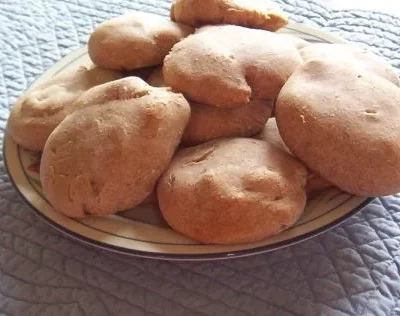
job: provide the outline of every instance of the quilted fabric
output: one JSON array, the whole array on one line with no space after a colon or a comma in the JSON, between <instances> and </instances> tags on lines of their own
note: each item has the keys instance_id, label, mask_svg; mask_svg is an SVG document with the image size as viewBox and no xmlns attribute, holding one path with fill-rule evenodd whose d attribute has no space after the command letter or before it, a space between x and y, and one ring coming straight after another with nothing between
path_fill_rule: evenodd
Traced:
<instances>
[{"instance_id":1,"label":"quilted fabric","mask_svg":"<svg viewBox=\"0 0 400 316\"><path fill-rule=\"evenodd\" d=\"M71 241L43 223L22 204L10 183L1 160L0 165L0 315L61 315L255 315L400 315L400 197L394 196L377 199L360 213L337 228L305 242L273 253L229 261L194 263L163 262L126 257L105 252ZM171 1L157 0L1 0L0 5L0 128L3 135L10 106L29 84L56 61L78 47L84 45L94 25L129 9L134 9L166 15ZM311 1L299 0L281 0L280 2L296 21L320 27L373 50L391 60L394 66L400 67L399 19L389 15L359 11L330 11Z\"/></svg>"}]
</instances>

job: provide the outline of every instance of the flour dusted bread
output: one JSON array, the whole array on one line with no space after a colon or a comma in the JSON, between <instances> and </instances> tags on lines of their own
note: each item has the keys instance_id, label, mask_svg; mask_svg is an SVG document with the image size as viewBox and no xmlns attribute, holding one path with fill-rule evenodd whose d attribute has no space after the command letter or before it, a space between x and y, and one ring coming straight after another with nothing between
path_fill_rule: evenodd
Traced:
<instances>
[{"instance_id":1,"label":"flour dusted bread","mask_svg":"<svg viewBox=\"0 0 400 316\"><path fill-rule=\"evenodd\" d=\"M84 107L68 116L54 131L50 136L43 152L40 169L40 177L45 195L55 209L70 217L83 217L89 215L106 215L134 207L150 195L159 177L167 167L177 147L190 115L189 105L182 95L173 93L163 88L152 88L140 79L135 77L129 77L94 88L94 92L89 90L79 101Z\"/></svg>"},{"instance_id":2,"label":"flour dusted bread","mask_svg":"<svg viewBox=\"0 0 400 316\"><path fill-rule=\"evenodd\" d=\"M226 137L247 137L252 136L260 132L268 118L270 117L272 111L273 101L269 100L255 100L246 105L235 108L220 108L197 102L188 100L191 108L191 116L188 124L182 137L182 143L187 146L190 145L195 145L219 138ZM157 69L149 76L148 83L153 86L165 86L165 82L162 73L161 68Z\"/></svg>"},{"instance_id":3,"label":"flour dusted bread","mask_svg":"<svg viewBox=\"0 0 400 316\"><path fill-rule=\"evenodd\" d=\"M282 139L280 135L279 130L277 126L275 118L270 118L265 125L262 131L257 137L259 139L267 142L271 144L292 155L293 155ZM316 193L326 189L332 187L332 184L327 181L313 171L309 171L307 178L307 182L306 189L307 193Z\"/></svg>"},{"instance_id":4,"label":"flour dusted bread","mask_svg":"<svg viewBox=\"0 0 400 316\"><path fill-rule=\"evenodd\" d=\"M233 138L214 141L180 151L173 160L170 166L160 180L157 189L160 208L167 222L177 231L198 241L205 243L228 244L254 242L275 234L293 225L303 212L306 201L306 194L304 188L306 182L307 170L296 159L279 149L263 141L246 138Z\"/></svg>"},{"instance_id":5,"label":"flour dusted bread","mask_svg":"<svg viewBox=\"0 0 400 316\"><path fill-rule=\"evenodd\" d=\"M134 11L118 17L104 22L97 27L91 35L88 44L88 48L89 56L96 65L109 69L124 70L129 70L162 64L164 58L169 52L173 45L194 31L193 27L173 22L166 18L158 15Z\"/></svg>"},{"instance_id":6,"label":"flour dusted bread","mask_svg":"<svg viewBox=\"0 0 400 316\"><path fill-rule=\"evenodd\" d=\"M209 24L232 24L273 31L280 29L288 23L287 17L282 11L277 4L269 0L175 0L171 8L171 19L175 21L195 26L199 26Z\"/></svg>"},{"instance_id":7,"label":"flour dusted bread","mask_svg":"<svg viewBox=\"0 0 400 316\"><path fill-rule=\"evenodd\" d=\"M363 49L352 45L340 44L316 43L303 48L299 51L304 61L307 61L315 59L320 59L333 58L339 63L343 61L347 62L351 61L359 66L388 80L399 86L399 78L397 72L385 59Z\"/></svg>"},{"instance_id":8,"label":"flour dusted bread","mask_svg":"<svg viewBox=\"0 0 400 316\"><path fill-rule=\"evenodd\" d=\"M265 99L274 99L279 91L291 74L302 62L302 58L293 42L275 33L230 25L222 26L209 26L202 28L194 34L177 43L164 61L163 74L167 85L182 93L191 100L219 107L238 107L248 104L250 100Z\"/></svg>"},{"instance_id":9,"label":"flour dusted bread","mask_svg":"<svg viewBox=\"0 0 400 316\"><path fill-rule=\"evenodd\" d=\"M42 151L46 141L50 134L65 117L66 115L74 110L74 103L81 94L92 87L117 79L121 78L120 74L116 72L95 67L90 69L83 67L78 69L58 75L35 87L30 90L22 97L17 102L12 108L8 122L8 131L16 143L27 149L34 151Z\"/></svg>"},{"instance_id":10,"label":"flour dusted bread","mask_svg":"<svg viewBox=\"0 0 400 316\"><path fill-rule=\"evenodd\" d=\"M333 59L329 58L309 61L297 69L282 89L277 100L275 114L280 133L285 143L295 155L311 169L344 191L363 196L379 196L400 192L400 89L393 83L367 70L351 60L339 63Z\"/></svg>"}]
</instances>

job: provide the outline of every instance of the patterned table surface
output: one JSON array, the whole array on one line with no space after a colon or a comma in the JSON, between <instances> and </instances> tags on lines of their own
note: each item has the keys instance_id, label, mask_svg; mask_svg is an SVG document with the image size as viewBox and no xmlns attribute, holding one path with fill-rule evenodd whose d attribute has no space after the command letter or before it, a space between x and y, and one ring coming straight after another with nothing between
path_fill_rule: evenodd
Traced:
<instances>
[{"instance_id":1,"label":"patterned table surface","mask_svg":"<svg viewBox=\"0 0 400 316\"><path fill-rule=\"evenodd\" d=\"M322 5L327 6L333 9L339 10L348 9L360 9L392 14L400 16L400 2L396 1L388 0L382 0L378 1L372 0L350 0L352 1L346 0L318 0Z\"/></svg>"},{"instance_id":2,"label":"patterned table surface","mask_svg":"<svg viewBox=\"0 0 400 316\"><path fill-rule=\"evenodd\" d=\"M154 261L121 256L105 252L73 242L43 223L23 205L10 183L1 160L0 165L0 315L32 315L240 315L400 315L400 197L393 196L377 199L360 213L336 229L298 245L268 254L228 261L193 263L181 263ZM1 0L0 5L0 130L3 135L10 106L31 82L60 58L86 43L88 35L96 24L129 9L134 9L166 15L171 3L166 0ZM388 58L394 66L400 67L400 23L398 19L387 14L356 10L347 11L327 9L312 1L296 0L279 1L295 21L319 27L339 35Z\"/></svg>"}]
</instances>

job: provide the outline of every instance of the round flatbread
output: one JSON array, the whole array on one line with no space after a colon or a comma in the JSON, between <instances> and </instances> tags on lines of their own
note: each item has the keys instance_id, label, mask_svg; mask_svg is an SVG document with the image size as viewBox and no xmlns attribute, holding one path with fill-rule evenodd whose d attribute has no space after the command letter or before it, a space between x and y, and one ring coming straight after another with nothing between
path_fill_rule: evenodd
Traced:
<instances>
[{"instance_id":1,"label":"round flatbread","mask_svg":"<svg viewBox=\"0 0 400 316\"><path fill-rule=\"evenodd\" d=\"M160 180L157 189L160 208L167 222L177 231L202 243L229 244L253 242L278 233L294 224L303 212L306 201L306 195L304 187L306 183L307 171L304 166L287 153L263 141L246 138L235 138L214 141L180 151Z\"/></svg>"},{"instance_id":2,"label":"round flatbread","mask_svg":"<svg viewBox=\"0 0 400 316\"><path fill-rule=\"evenodd\" d=\"M158 15L134 11L118 17L104 22L97 27L91 35L88 42L88 52L91 59L96 65L105 68L119 70L130 70L162 64L164 58L169 52L173 45L194 31L192 27L178 23L173 22L166 18Z\"/></svg>"},{"instance_id":3,"label":"round flatbread","mask_svg":"<svg viewBox=\"0 0 400 316\"><path fill-rule=\"evenodd\" d=\"M151 194L158 179L167 167L178 145L190 115L190 108L183 96L162 88L153 88L137 77L129 77L93 88L83 95L79 101L84 107L68 116L51 134L43 152L40 168L40 178L44 192L48 200L56 210L70 217L82 217L90 215L107 215L135 207Z\"/></svg>"},{"instance_id":4,"label":"round flatbread","mask_svg":"<svg viewBox=\"0 0 400 316\"><path fill-rule=\"evenodd\" d=\"M400 89L391 82L369 71L350 60L339 63L332 58L309 61L297 69L280 92L276 105L276 119L280 133L285 143L294 154L310 168L342 190L361 196L381 196L400 192L400 111Z\"/></svg>"},{"instance_id":5,"label":"round flatbread","mask_svg":"<svg viewBox=\"0 0 400 316\"><path fill-rule=\"evenodd\" d=\"M273 100L255 100L244 106L235 108L224 108L216 107L188 100L191 108L191 117L182 137L182 143L186 146L195 145L219 138L228 137L249 137L255 135L261 131L265 123L271 115L273 103ZM165 82L162 73L161 68L154 71L148 78L148 83L153 86L165 86Z\"/></svg>"},{"instance_id":6,"label":"round flatbread","mask_svg":"<svg viewBox=\"0 0 400 316\"><path fill-rule=\"evenodd\" d=\"M186 97L194 101L220 107L226 107L230 108L244 106L252 100L270 100L275 98L286 81L295 69L302 64L302 59L294 43L286 37L275 33L230 25L210 26L202 28L194 34L177 43L164 61L163 72L166 84L178 91L184 93Z\"/></svg>"},{"instance_id":7,"label":"round flatbread","mask_svg":"<svg viewBox=\"0 0 400 316\"><path fill-rule=\"evenodd\" d=\"M180 0L175 0L171 8L171 20L183 23L198 27L198 26L214 24L231 24L267 30L271 31L275 31L285 26L288 22L288 18L282 11L277 4L269 0Z\"/></svg>"},{"instance_id":8,"label":"round flatbread","mask_svg":"<svg viewBox=\"0 0 400 316\"><path fill-rule=\"evenodd\" d=\"M81 67L76 70L60 74L33 88L20 98L12 108L8 122L8 131L16 143L29 150L34 151L42 151L48 138L51 133L64 119L67 115L75 110L74 105L75 101L80 97L82 93L95 86L121 78L120 74L116 72L95 67L91 69L85 67Z\"/></svg>"},{"instance_id":9,"label":"round flatbread","mask_svg":"<svg viewBox=\"0 0 400 316\"><path fill-rule=\"evenodd\" d=\"M390 81L399 86L399 77L396 71L385 59L363 49L349 44L338 44L319 43L315 44L309 45L300 49L300 53L304 61L309 61L315 59L321 59L332 58L341 62L342 60L346 62L350 60L357 65Z\"/></svg>"}]
</instances>

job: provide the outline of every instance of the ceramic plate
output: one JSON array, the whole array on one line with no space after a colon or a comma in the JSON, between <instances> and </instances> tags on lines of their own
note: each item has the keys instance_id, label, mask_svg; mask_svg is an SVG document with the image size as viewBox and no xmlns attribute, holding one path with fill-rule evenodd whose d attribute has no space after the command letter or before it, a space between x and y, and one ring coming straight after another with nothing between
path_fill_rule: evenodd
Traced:
<instances>
[{"instance_id":1,"label":"ceramic plate","mask_svg":"<svg viewBox=\"0 0 400 316\"><path fill-rule=\"evenodd\" d=\"M168 227L162 217L159 210L148 205L141 206L107 217L92 217L80 220L68 218L54 210L47 201L41 189L38 170L40 159L38 155L27 151L17 145L6 132L4 142L3 153L8 173L17 190L28 205L49 224L71 237L77 240L108 250L131 255L150 258L178 260L204 260L230 258L257 254L278 249L307 239L335 226L355 213L370 202L370 198L358 197L333 189L327 190L316 196L309 201L305 210L304 214L295 226L278 235L256 243L228 246L206 245L200 244L175 232ZM82 48L70 54L57 63L37 80L33 86L61 72L85 65L91 65L86 48ZM343 43L341 39L318 30L296 24L291 24L281 32L293 34L310 42Z\"/></svg>"}]
</instances>

